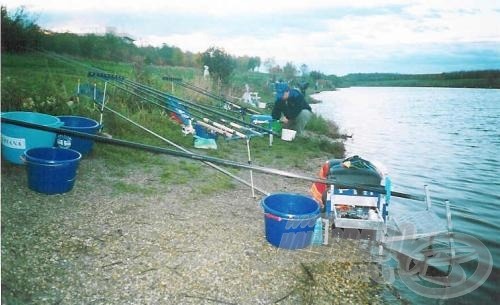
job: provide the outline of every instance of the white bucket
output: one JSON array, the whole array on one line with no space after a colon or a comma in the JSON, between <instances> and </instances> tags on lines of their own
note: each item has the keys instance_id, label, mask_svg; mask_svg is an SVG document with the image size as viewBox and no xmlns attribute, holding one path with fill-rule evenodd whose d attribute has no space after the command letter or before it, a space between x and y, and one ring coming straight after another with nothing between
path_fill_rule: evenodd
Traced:
<instances>
[{"instance_id":1,"label":"white bucket","mask_svg":"<svg viewBox=\"0 0 500 305\"><path fill-rule=\"evenodd\" d=\"M281 139L285 141L291 141L295 138L296 132L295 130L287 129L282 129Z\"/></svg>"},{"instance_id":2,"label":"white bucket","mask_svg":"<svg viewBox=\"0 0 500 305\"><path fill-rule=\"evenodd\" d=\"M262 102L258 102L258 108L263 109L265 109L267 105L266 103Z\"/></svg>"}]
</instances>

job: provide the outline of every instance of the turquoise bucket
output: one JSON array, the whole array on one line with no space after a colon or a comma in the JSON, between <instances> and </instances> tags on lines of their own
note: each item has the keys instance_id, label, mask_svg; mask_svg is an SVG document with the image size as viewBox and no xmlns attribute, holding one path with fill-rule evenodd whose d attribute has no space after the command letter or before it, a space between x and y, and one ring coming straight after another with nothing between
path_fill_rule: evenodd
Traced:
<instances>
[{"instance_id":1,"label":"turquoise bucket","mask_svg":"<svg viewBox=\"0 0 500 305\"><path fill-rule=\"evenodd\" d=\"M55 144L56 134L54 133L15 125L6 123L1 123L2 157L8 161L17 164L24 164L22 158L21 158L26 150L38 147L51 147ZM56 128L61 127L64 123L57 117L45 114L33 112L20 112L9 112L1 113L1 117L4 118L52 127Z\"/></svg>"}]
</instances>

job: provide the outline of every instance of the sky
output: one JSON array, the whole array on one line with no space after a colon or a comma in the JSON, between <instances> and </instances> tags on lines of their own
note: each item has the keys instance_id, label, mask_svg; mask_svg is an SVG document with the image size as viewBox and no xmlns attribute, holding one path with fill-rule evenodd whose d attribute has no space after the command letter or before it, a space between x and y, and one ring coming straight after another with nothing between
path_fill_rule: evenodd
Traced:
<instances>
[{"instance_id":1,"label":"sky","mask_svg":"<svg viewBox=\"0 0 500 305\"><path fill-rule=\"evenodd\" d=\"M500 0L368 0L364 1L310 0L295 1L289 0L181 0L176 1L132 0L109 1L97 0L38 0L1 0L2 5L11 13L22 5L40 27L57 32L90 33L103 33L110 29L133 37L138 46L150 45L160 47L164 44L179 47L184 51L203 52L211 47L220 47L233 56L259 56L262 63L269 58L283 67L288 61L298 67L305 64L309 70L340 76L351 73L407 73L412 74L491 69L500 69Z\"/></svg>"}]
</instances>

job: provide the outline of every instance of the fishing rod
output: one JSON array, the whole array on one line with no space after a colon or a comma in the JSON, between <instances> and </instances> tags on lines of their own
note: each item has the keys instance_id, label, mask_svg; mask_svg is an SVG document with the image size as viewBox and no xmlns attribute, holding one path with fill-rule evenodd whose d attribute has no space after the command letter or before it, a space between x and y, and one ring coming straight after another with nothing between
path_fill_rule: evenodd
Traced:
<instances>
[{"instance_id":1,"label":"fishing rod","mask_svg":"<svg viewBox=\"0 0 500 305\"><path fill-rule=\"evenodd\" d=\"M280 135L271 129L266 128L234 117L220 111L214 110L209 107L185 100L177 97L158 90L141 84L127 79L121 80L115 80L134 86L160 96L172 99L176 101L181 105L187 107L187 106L196 107L204 111L208 111L211 113L220 117L221 116L225 118L245 125L250 126L259 130L266 131L264 132L278 136Z\"/></svg>"},{"instance_id":2,"label":"fishing rod","mask_svg":"<svg viewBox=\"0 0 500 305\"><path fill-rule=\"evenodd\" d=\"M211 124L216 127L221 129L228 133L232 136L233 134L241 138L247 138L248 136L244 134L226 126L217 122L211 120L207 118L202 118L203 122Z\"/></svg>"},{"instance_id":3,"label":"fishing rod","mask_svg":"<svg viewBox=\"0 0 500 305\"><path fill-rule=\"evenodd\" d=\"M151 95L156 95L158 99L160 98L165 98L170 99L176 101L179 105L183 106L192 110L196 109L196 110L205 114L207 113L207 111L213 115L221 116L225 118L239 123L244 125L249 126L273 135L279 136L279 134L271 129L266 128L256 124L250 123L240 119L234 117L227 114L196 103L185 100L172 95L150 87L144 85L134 81L129 80L123 77L118 77L114 75L108 73L104 73L106 75L99 75L103 73L96 73L89 72L89 76L96 77L106 80L110 80L115 81L127 86L130 86L137 90L141 90L143 93L147 93ZM108 75L113 77L108 78ZM99 71L103 70L97 69Z\"/></svg>"},{"instance_id":4,"label":"fishing rod","mask_svg":"<svg viewBox=\"0 0 500 305\"><path fill-rule=\"evenodd\" d=\"M126 83L122 83L118 84L111 82L112 85L126 92L142 99L148 102L156 105L170 112L178 112L163 101L165 100L156 94L154 94L145 88L132 86ZM206 128L208 128L218 133L228 137L232 137L235 135L245 138L246 136L241 133L236 131L229 127L225 126L221 128L222 124L218 123L214 123L214 120L209 120L213 126L204 124L203 122L207 123L208 118L204 117L207 115L206 111L188 106L182 105L190 110L192 112L188 115L191 117L196 117L199 124ZM141 94L148 95L152 98L161 102L161 104L154 101L148 99L138 93L128 89L120 85L131 86L132 89L139 90ZM200 115L195 115L195 112L202 114Z\"/></svg>"},{"instance_id":5,"label":"fishing rod","mask_svg":"<svg viewBox=\"0 0 500 305\"><path fill-rule=\"evenodd\" d=\"M218 95L208 90L194 85L186 82L179 78L175 78L166 76L161 79L165 80L169 80L183 87L204 95L214 99L228 104L238 109L240 109L244 108L246 112L250 112L254 114L261 114L261 113L251 108L244 107L235 103L231 102L221 95Z\"/></svg>"},{"instance_id":6,"label":"fishing rod","mask_svg":"<svg viewBox=\"0 0 500 305\"><path fill-rule=\"evenodd\" d=\"M194 123L196 123L215 132L232 139L236 136L240 138L247 138L248 136L224 125L216 122L206 117L190 113L189 115L190 119L196 119ZM161 104L151 100L142 96L136 92L130 90L118 84L114 83L109 83L112 85L130 94L142 99L159 107L170 112L176 113L176 111L168 105L168 103ZM151 97L161 101L160 97L155 96L151 96ZM197 110L196 112L202 112Z\"/></svg>"},{"instance_id":7,"label":"fishing rod","mask_svg":"<svg viewBox=\"0 0 500 305\"><path fill-rule=\"evenodd\" d=\"M238 114L242 117L240 118L245 118L245 115L250 112L250 113L255 114L260 114L250 109L231 102L229 101L224 101L217 99L219 98L211 97L220 103L218 104L220 105L208 104L202 104L204 105L211 108L215 110L221 110L221 107L222 111L229 112L233 114ZM207 95L205 93L194 90L192 90L203 95ZM172 81L172 87L174 83ZM173 88L172 90L172 95L173 93ZM222 107L221 104L221 103L223 103ZM165 77L162 78L165 79Z\"/></svg>"},{"instance_id":8,"label":"fishing rod","mask_svg":"<svg viewBox=\"0 0 500 305\"><path fill-rule=\"evenodd\" d=\"M208 115L213 117L221 114L226 116L226 118L230 118L237 121L250 126L254 126L264 130L267 132L270 130L257 125L246 122L210 109L205 106L202 106L195 103L191 103L173 96L161 92L155 89L150 88L141 84L127 80L124 80L123 83L125 86L129 86L136 90L142 91L142 94L147 94L158 100L163 101L166 95L167 100L174 102L184 107L188 108L188 110L198 112L204 115ZM258 132L251 129L246 129L245 132L250 130L252 135L262 136L262 134ZM273 134L269 134L269 145L272 145L272 138ZM220 118L221 122L227 123L227 120ZM233 134L242 134L236 131L232 131ZM237 124L235 124L231 127L240 126ZM215 124L211 123L215 126L220 123ZM187 105L183 103L190 103ZM228 127L227 127L229 129L233 129Z\"/></svg>"},{"instance_id":9,"label":"fishing rod","mask_svg":"<svg viewBox=\"0 0 500 305\"><path fill-rule=\"evenodd\" d=\"M224 123L229 124L229 126L236 128L245 132L248 132L254 134L252 135L262 136L262 134L250 128L243 126L240 125L233 122L230 122L224 119L219 119Z\"/></svg>"},{"instance_id":10,"label":"fishing rod","mask_svg":"<svg viewBox=\"0 0 500 305\"><path fill-rule=\"evenodd\" d=\"M123 147L138 149L154 153L158 153L200 161L206 161L214 163L238 168L249 169L269 174L277 175L290 178L295 178L311 182L317 182L327 184L332 184L339 188L348 188L361 190L384 194L386 193L385 187L380 185L374 186L358 184L349 184L341 183L335 179L323 179L310 177L282 170L255 165L247 164L235 161L202 155L193 153L189 153L171 149L118 139L114 139L92 134L66 129L47 126L21 121L1 117L1 122L31 128L52 132L65 135L74 136ZM391 196L420 201L425 201L424 196L421 196L391 191Z\"/></svg>"}]
</instances>

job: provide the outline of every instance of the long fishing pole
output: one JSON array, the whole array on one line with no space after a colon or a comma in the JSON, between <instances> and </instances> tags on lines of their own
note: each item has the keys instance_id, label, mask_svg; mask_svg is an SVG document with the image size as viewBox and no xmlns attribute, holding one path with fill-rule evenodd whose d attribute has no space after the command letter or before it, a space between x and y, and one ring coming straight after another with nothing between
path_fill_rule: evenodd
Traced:
<instances>
[{"instance_id":1,"label":"long fishing pole","mask_svg":"<svg viewBox=\"0 0 500 305\"><path fill-rule=\"evenodd\" d=\"M277 175L290 178L295 178L311 182L317 182L327 184L332 184L339 188L351 188L383 194L386 192L384 186L374 186L358 184L349 184L341 183L335 179L323 179L310 177L282 170L275 169L256 165L252 165L234 161L196 154L192 153L188 153L176 150L118 139L113 139L101 136L66 129L58 128L5 118L1 116L1 121L5 123L52 132L60 134L79 137L113 145L143 150L154 153L160 153L200 161L206 161L218 164L239 168L250 169L264 173ZM391 196L421 201L425 201L424 196L412 195L399 192L391 192Z\"/></svg>"},{"instance_id":2,"label":"long fishing pole","mask_svg":"<svg viewBox=\"0 0 500 305\"><path fill-rule=\"evenodd\" d=\"M188 106L197 107L205 111L208 111L216 115L221 116L230 120L238 122L245 125L250 126L274 135L279 136L279 134L272 130L258 125L246 122L243 120L234 117L219 111L214 110L208 107L192 102L182 99L150 87L141 84L130 80L125 79L123 80L115 80L120 81L126 84L130 84L132 86L143 88L143 89L158 95L176 100L180 104L184 106Z\"/></svg>"},{"instance_id":3,"label":"long fishing pole","mask_svg":"<svg viewBox=\"0 0 500 305\"><path fill-rule=\"evenodd\" d=\"M177 79L173 78L174 79L176 84L180 85L185 88L201 94L205 96L209 97L217 101L222 102L234 108L238 109L239 113L243 115L247 112L249 112L255 114L261 114L250 108L244 107L235 103L233 103L225 99L221 96L218 96L213 94L206 90L196 86L190 87L190 85L186 83L179 79ZM171 78L172 77L164 77L161 79L167 80L172 79ZM174 83L172 80L172 86ZM221 107L216 107L219 108Z\"/></svg>"},{"instance_id":4,"label":"long fishing pole","mask_svg":"<svg viewBox=\"0 0 500 305\"><path fill-rule=\"evenodd\" d=\"M221 101L239 109L244 108L243 106L237 104L227 100L227 99L220 95L218 95L212 92L205 89L186 82L172 78L175 82L183 87L217 100ZM250 112L254 114L260 114L260 112L250 108L245 108L247 112ZM168 76L166 80L170 79ZM165 77L162 79L166 79Z\"/></svg>"},{"instance_id":5,"label":"long fishing pole","mask_svg":"<svg viewBox=\"0 0 500 305\"><path fill-rule=\"evenodd\" d=\"M154 99L160 102L153 101L136 92L132 91L127 88L122 86L122 83L119 84L112 82L110 84L130 94L142 99L159 107L170 112L176 112L175 109L169 106L168 103L164 103L164 99L158 96L159 95L154 95L149 92L145 92L140 88L134 88L141 91L144 95L148 94L147 95ZM196 118L198 122L205 121L206 117L206 112L195 108L186 107L192 112L188 115L191 117ZM227 129L231 129L230 134L227 134L221 131L221 127L214 124L212 120L211 121L213 126L203 126L226 136L232 136L232 134L237 134L237 132L226 126L222 129L226 130ZM241 133L237 136L241 137ZM195 113L201 113L198 115ZM128 84L123 84L126 86Z\"/></svg>"},{"instance_id":6,"label":"long fishing pole","mask_svg":"<svg viewBox=\"0 0 500 305\"><path fill-rule=\"evenodd\" d=\"M247 136L233 129L209 119L201 115L196 115L193 111L189 115L190 118L196 118L195 124L196 122L204 127L214 131L227 137L233 138L236 136L242 138L246 138ZM119 89L120 89L145 101L153 104L161 108L170 112L174 112L176 111L167 104L161 104L151 100L143 96L120 85L115 83L109 83L112 85ZM150 96L155 99L161 100L158 96ZM194 112L200 112L199 110Z\"/></svg>"},{"instance_id":7,"label":"long fishing pole","mask_svg":"<svg viewBox=\"0 0 500 305\"><path fill-rule=\"evenodd\" d=\"M114 81L119 82L125 85L131 86L135 88L158 96L170 98L176 100L180 104L185 107L189 108L193 111L193 107L197 107L198 111L206 113L206 110L214 115L222 116L227 119L238 122L244 125L249 126L273 135L279 136L279 134L271 129L266 128L259 125L247 122L244 121L229 115L202 105L182 99L153 88L144 85L134 81L129 80L125 78L122 79L117 77L110 80ZM106 73L105 71L97 68L93 68L101 73ZM98 74L94 75L101 78Z\"/></svg>"},{"instance_id":8,"label":"long fishing pole","mask_svg":"<svg viewBox=\"0 0 500 305\"><path fill-rule=\"evenodd\" d=\"M124 85L132 87L133 89L141 91L142 94L147 94L155 99L163 102L163 98L171 99L178 103L182 106L187 108L192 113L196 112L202 115L201 119L204 120L206 115L213 117L218 115L221 113L213 110L206 112L210 109L195 103L186 105L183 100L160 92L156 90L140 84L131 81L122 82ZM260 127L260 126L245 122L230 116L225 116L232 119L243 123L247 125L255 126ZM217 128L221 128L216 125L221 123L211 123ZM253 134L263 135L261 133L254 131ZM232 131L231 134L237 134L240 132ZM226 126L222 129L233 129ZM262 128L268 132L268 129ZM218 118L222 121L224 119ZM214 119L212 122L216 121ZM198 120L199 124L201 122ZM269 135L272 137L272 134Z\"/></svg>"}]
</instances>

